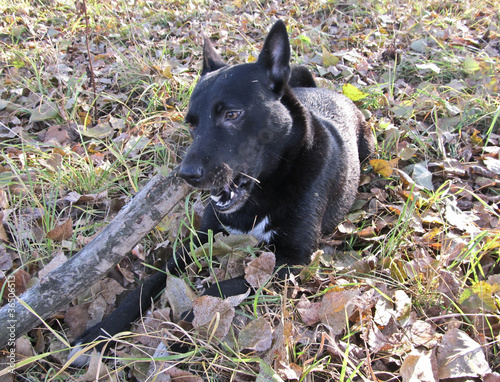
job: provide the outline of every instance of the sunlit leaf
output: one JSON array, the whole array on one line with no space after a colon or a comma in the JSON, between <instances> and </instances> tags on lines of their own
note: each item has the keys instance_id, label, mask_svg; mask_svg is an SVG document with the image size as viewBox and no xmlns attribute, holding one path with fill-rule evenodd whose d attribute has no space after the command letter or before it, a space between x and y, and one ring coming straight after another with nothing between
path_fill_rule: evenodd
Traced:
<instances>
[{"instance_id":1,"label":"sunlit leaf","mask_svg":"<svg viewBox=\"0 0 500 382\"><path fill-rule=\"evenodd\" d=\"M387 178L391 176L396 165L399 159L395 159L388 161L381 159L372 159L374 160L370 160L370 164L375 172L385 178Z\"/></svg>"},{"instance_id":2,"label":"sunlit leaf","mask_svg":"<svg viewBox=\"0 0 500 382\"><path fill-rule=\"evenodd\" d=\"M39 106L33 109L31 114L30 121L31 123L36 122L44 121L50 119L56 118L59 114L58 108L56 102L48 101L43 103Z\"/></svg>"},{"instance_id":3,"label":"sunlit leaf","mask_svg":"<svg viewBox=\"0 0 500 382\"><path fill-rule=\"evenodd\" d=\"M324 47L323 46L322 55L322 65L326 68L336 65L340 60L339 58L332 54Z\"/></svg>"},{"instance_id":4,"label":"sunlit leaf","mask_svg":"<svg viewBox=\"0 0 500 382\"><path fill-rule=\"evenodd\" d=\"M463 64L463 68L466 73L471 74L479 70L480 70L480 65L472 57L468 56L464 59Z\"/></svg>"},{"instance_id":5,"label":"sunlit leaf","mask_svg":"<svg viewBox=\"0 0 500 382\"><path fill-rule=\"evenodd\" d=\"M353 101L358 101L365 98L370 94L366 93L365 93L360 90L355 86L351 84L347 83L345 85L344 83L342 90L344 95L345 95Z\"/></svg>"}]
</instances>

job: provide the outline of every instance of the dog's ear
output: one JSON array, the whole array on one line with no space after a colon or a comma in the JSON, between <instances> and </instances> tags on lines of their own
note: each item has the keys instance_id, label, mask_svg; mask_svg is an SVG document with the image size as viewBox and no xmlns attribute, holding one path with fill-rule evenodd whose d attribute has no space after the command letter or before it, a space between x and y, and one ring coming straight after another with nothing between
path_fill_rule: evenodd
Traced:
<instances>
[{"instance_id":1,"label":"dog's ear","mask_svg":"<svg viewBox=\"0 0 500 382\"><path fill-rule=\"evenodd\" d=\"M290 46L286 26L282 20L278 20L271 29L266 39L262 50L258 59L258 63L264 66L267 70L270 81L271 89L280 96L282 95L290 77Z\"/></svg>"},{"instance_id":2,"label":"dog's ear","mask_svg":"<svg viewBox=\"0 0 500 382\"><path fill-rule=\"evenodd\" d=\"M226 64L220 55L216 51L212 43L208 37L204 36L203 60L202 76L208 73L216 70L222 67L226 66Z\"/></svg>"}]
</instances>

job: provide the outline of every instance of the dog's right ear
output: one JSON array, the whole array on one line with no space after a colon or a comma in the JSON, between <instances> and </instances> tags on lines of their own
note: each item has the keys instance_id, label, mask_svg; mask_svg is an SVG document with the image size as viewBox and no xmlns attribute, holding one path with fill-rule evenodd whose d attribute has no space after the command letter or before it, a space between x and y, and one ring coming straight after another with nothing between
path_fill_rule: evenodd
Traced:
<instances>
[{"instance_id":1,"label":"dog's right ear","mask_svg":"<svg viewBox=\"0 0 500 382\"><path fill-rule=\"evenodd\" d=\"M267 70L271 89L281 97L290 78L290 57L291 53L287 30L283 20L278 20L271 29L264 43L264 45L258 59L258 64L262 65Z\"/></svg>"},{"instance_id":2,"label":"dog's right ear","mask_svg":"<svg viewBox=\"0 0 500 382\"><path fill-rule=\"evenodd\" d=\"M220 55L216 51L212 43L208 37L204 36L203 60L202 76L208 73L216 70L222 67L226 66L226 64Z\"/></svg>"}]
</instances>

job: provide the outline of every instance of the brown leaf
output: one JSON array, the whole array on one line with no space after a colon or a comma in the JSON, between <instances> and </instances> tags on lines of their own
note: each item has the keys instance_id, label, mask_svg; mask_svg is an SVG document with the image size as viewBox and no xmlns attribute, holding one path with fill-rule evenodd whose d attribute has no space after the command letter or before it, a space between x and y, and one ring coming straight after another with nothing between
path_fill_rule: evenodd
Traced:
<instances>
[{"instance_id":1,"label":"brown leaf","mask_svg":"<svg viewBox=\"0 0 500 382\"><path fill-rule=\"evenodd\" d=\"M271 347L272 343L272 330L271 326L265 318L261 317L252 321L242 329L238 336L238 343L242 349L252 350L259 351L263 351L267 350Z\"/></svg>"},{"instance_id":2,"label":"brown leaf","mask_svg":"<svg viewBox=\"0 0 500 382\"><path fill-rule=\"evenodd\" d=\"M178 382L203 382L203 379L187 371L182 370L174 366L174 367L169 368L164 372L170 376L171 380Z\"/></svg>"},{"instance_id":3,"label":"brown leaf","mask_svg":"<svg viewBox=\"0 0 500 382\"><path fill-rule=\"evenodd\" d=\"M375 172L385 178L387 178L391 176L398 162L399 158L398 158L388 161L381 159L374 159L370 160L370 164Z\"/></svg>"},{"instance_id":4,"label":"brown leaf","mask_svg":"<svg viewBox=\"0 0 500 382\"><path fill-rule=\"evenodd\" d=\"M47 238L52 239L50 240L58 241L67 240L71 238L73 233L72 224L73 223L71 218L68 218L66 221L57 226L53 229L47 233Z\"/></svg>"},{"instance_id":5,"label":"brown leaf","mask_svg":"<svg viewBox=\"0 0 500 382\"><path fill-rule=\"evenodd\" d=\"M438 344L438 340L442 337L438 335L433 325L424 321L418 320L413 323L411 330L411 341L414 345L419 346L423 346L429 349L434 348Z\"/></svg>"},{"instance_id":6,"label":"brown leaf","mask_svg":"<svg viewBox=\"0 0 500 382\"><path fill-rule=\"evenodd\" d=\"M193 314L194 312L193 326L208 336L214 336L219 339L224 338L229 331L233 319L235 314L235 309L231 306L229 302L220 298L206 295L200 297L193 302Z\"/></svg>"},{"instance_id":7,"label":"brown leaf","mask_svg":"<svg viewBox=\"0 0 500 382\"><path fill-rule=\"evenodd\" d=\"M404 382L408 381L412 381L433 382L437 381L437 371L436 356L434 351L430 351L415 349L406 356L400 370L401 375Z\"/></svg>"},{"instance_id":8,"label":"brown leaf","mask_svg":"<svg viewBox=\"0 0 500 382\"><path fill-rule=\"evenodd\" d=\"M73 337L75 338L81 334L87 328L87 324L90 319L90 314L88 313L89 305L91 304L78 304L80 305L70 307L67 311L64 318L65 323L67 324Z\"/></svg>"},{"instance_id":9,"label":"brown leaf","mask_svg":"<svg viewBox=\"0 0 500 382\"><path fill-rule=\"evenodd\" d=\"M439 379L483 376L484 374L492 372L487 362L481 345L474 341L464 332L458 329L450 329L443 337L441 343L437 350L437 360L439 375Z\"/></svg>"},{"instance_id":10,"label":"brown leaf","mask_svg":"<svg viewBox=\"0 0 500 382\"><path fill-rule=\"evenodd\" d=\"M321 306L320 302L311 303L306 297L305 295L302 295L298 304L297 305L297 309L299 313L301 318L305 325L311 326L315 324L320 321L319 311Z\"/></svg>"},{"instance_id":11,"label":"brown leaf","mask_svg":"<svg viewBox=\"0 0 500 382\"><path fill-rule=\"evenodd\" d=\"M3 293L3 298L10 298L13 296L9 296L13 288L15 295L18 296L25 292L28 284L30 280L30 276L29 273L21 269L17 269L15 272L0 281L0 291L3 287L4 292ZM8 285L4 289L3 286L6 281Z\"/></svg>"},{"instance_id":12,"label":"brown leaf","mask_svg":"<svg viewBox=\"0 0 500 382\"><path fill-rule=\"evenodd\" d=\"M360 293L360 289L347 289L349 290L335 291L331 291L325 294L322 299L319 311L319 317L322 323L331 327L334 335L340 334L344 329L346 325L346 317L349 317L352 313L354 309L354 305L349 302Z\"/></svg>"},{"instance_id":13,"label":"brown leaf","mask_svg":"<svg viewBox=\"0 0 500 382\"><path fill-rule=\"evenodd\" d=\"M166 289L164 295L167 299L172 310L173 318L174 321L178 321L183 313L191 309L193 302L197 296L186 283L184 279L172 276L167 278L167 284Z\"/></svg>"},{"instance_id":14,"label":"brown leaf","mask_svg":"<svg viewBox=\"0 0 500 382\"><path fill-rule=\"evenodd\" d=\"M245 279L253 288L258 288L266 284L272 276L276 262L274 253L270 252L263 252L260 256L251 261L248 265L245 270Z\"/></svg>"}]
</instances>

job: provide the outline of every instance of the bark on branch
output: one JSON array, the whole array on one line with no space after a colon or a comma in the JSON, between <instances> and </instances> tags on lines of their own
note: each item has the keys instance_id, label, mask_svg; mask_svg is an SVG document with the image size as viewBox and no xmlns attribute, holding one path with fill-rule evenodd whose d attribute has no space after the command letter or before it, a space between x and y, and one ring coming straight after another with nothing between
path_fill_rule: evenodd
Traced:
<instances>
[{"instance_id":1,"label":"bark on branch","mask_svg":"<svg viewBox=\"0 0 500 382\"><path fill-rule=\"evenodd\" d=\"M182 198L188 194L190 188L184 181L176 176L178 172L174 170L168 177L157 175L130 201L95 239L66 262L51 272L34 286L19 297L42 318L46 319L68 304L73 299L102 277L128 253L136 246L138 242L160 222L165 215L175 207ZM13 325L15 325L15 334L16 338L30 330L40 322L38 318L17 301L13 304L6 304L0 311L0 322L4 324L0 329L0 349L4 348L13 337Z\"/></svg>"}]
</instances>

